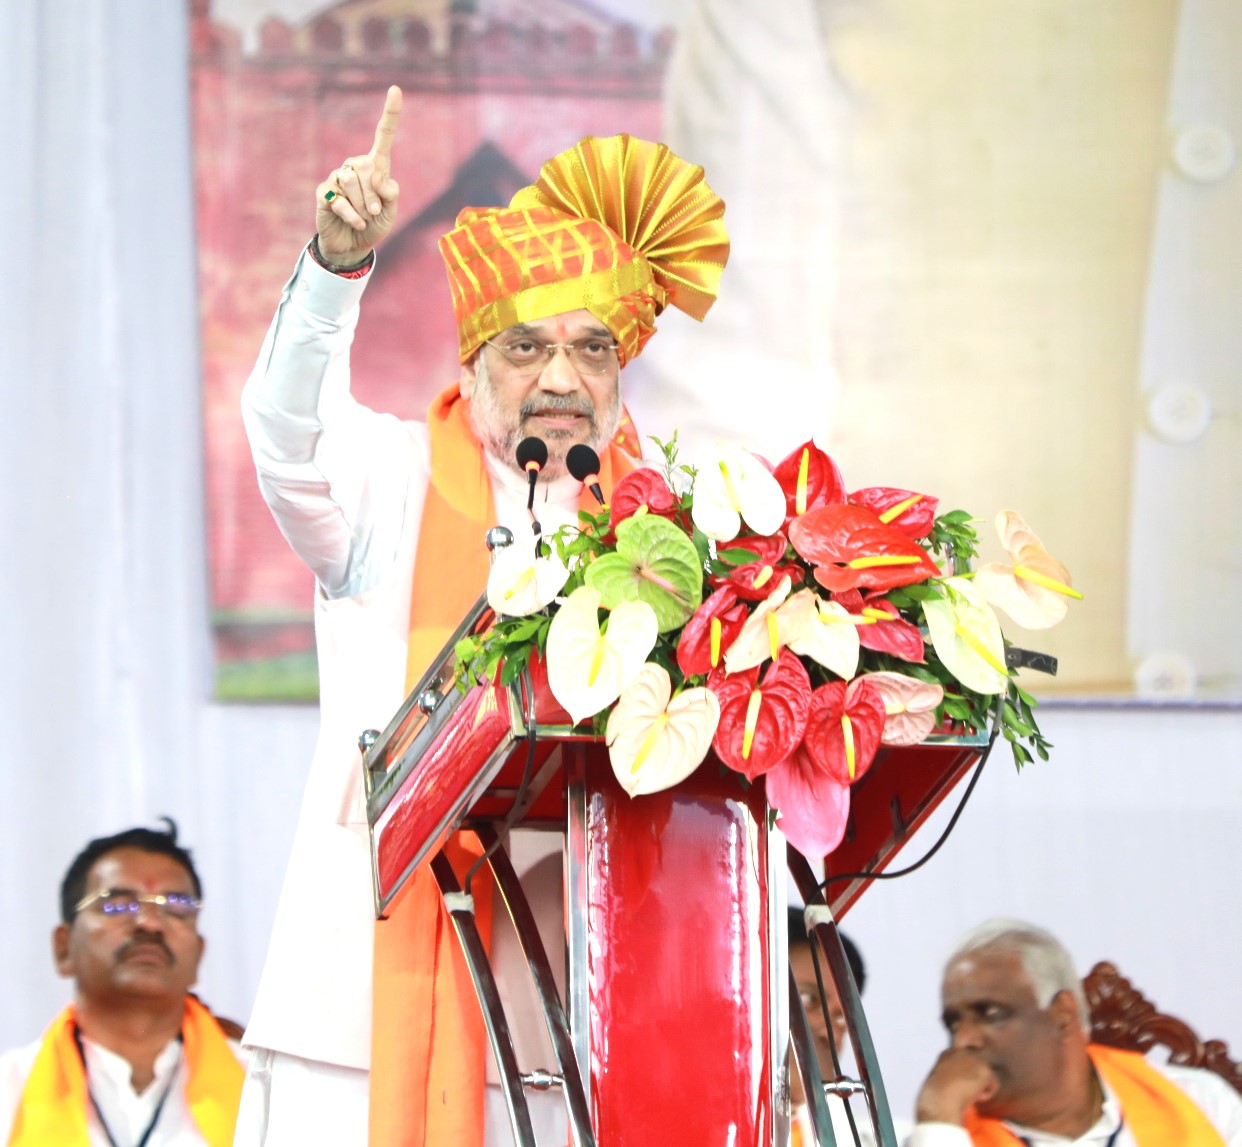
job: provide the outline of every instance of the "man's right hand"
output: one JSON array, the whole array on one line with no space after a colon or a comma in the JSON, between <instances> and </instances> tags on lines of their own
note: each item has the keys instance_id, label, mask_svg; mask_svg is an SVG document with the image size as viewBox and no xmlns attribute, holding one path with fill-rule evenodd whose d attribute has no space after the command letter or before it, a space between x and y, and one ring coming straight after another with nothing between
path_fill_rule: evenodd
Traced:
<instances>
[{"instance_id":1,"label":"man's right hand","mask_svg":"<svg viewBox=\"0 0 1242 1147\"><path fill-rule=\"evenodd\" d=\"M359 263L391 230L396 218L399 188L391 173L391 153L402 108L402 91L395 85L388 89L383 111L376 129L373 145L368 154L347 158L317 189L316 225L320 255L331 265L344 266Z\"/></svg>"},{"instance_id":2,"label":"man's right hand","mask_svg":"<svg viewBox=\"0 0 1242 1147\"><path fill-rule=\"evenodd\" d=\"M941 1054L919 1093L916 1108L918 1122L938 1122L963 1125L967 1110L973 1104L986 1102L999 1091L999 1081L990 1067L976 1051L960 1048L950 1048Z\"/></svg>"}]
</instances>

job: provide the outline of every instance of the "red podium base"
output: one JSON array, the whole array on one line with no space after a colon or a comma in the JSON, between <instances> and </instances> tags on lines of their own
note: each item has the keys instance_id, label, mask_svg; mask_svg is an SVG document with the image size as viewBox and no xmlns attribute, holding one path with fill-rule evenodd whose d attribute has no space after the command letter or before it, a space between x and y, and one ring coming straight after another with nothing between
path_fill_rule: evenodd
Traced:
<instances>
[{"instance_id":1,"label":"red podium base","mask_svg":"<svg viewBox=\"0 0 1242 1147\"><path fill-rule=\"evenodd\" d=\"M774 1057L772 1019L774 986L770 981L770 920L774 892L784 904L783 842L774 866L762 785L747 786L712 756L677 789L631 799L616 782L602 745L564 747L570 802L567 864L571 1015L580 1062L589 1066L588 1095L597 1142L608 1147L643 1147L671 1141L690 1144L767 1144L773 1142L772 1077Z\"/></svg>"}]
</instances>

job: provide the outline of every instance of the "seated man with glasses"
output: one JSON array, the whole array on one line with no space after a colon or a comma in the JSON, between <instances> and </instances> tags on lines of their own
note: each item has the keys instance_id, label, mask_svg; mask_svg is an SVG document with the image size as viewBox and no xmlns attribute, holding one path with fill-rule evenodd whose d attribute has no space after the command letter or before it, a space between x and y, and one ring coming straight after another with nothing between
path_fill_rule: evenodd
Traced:
<instances>
[{"instance_id":1,"label":"seated man with glasses","mask_svg":"<svg viewBox=\"0 0 1242 1147\"><path fill-rule=\"evenodd\" d=\"M300 1145L312 1136L345 1147L421 1144L469 1147L510 1141L500 1090L485 1086L487 1057L480 1010L434 881L425 867L409 883L386 921L375 925L358 735L384 727L484 589L489 571L484 536L496 524L510 528L519 544L533 545L531 508L545 536L597 505L565 463L572 446L589 446L600 458L596 485L609 494L641 449L624 415L621 374L654 334L656 317L669 305L701 320L711 306L728 251L722 203L695 168L661 145L625 136L587 140L544 163L539 179L502 207L465 206L439 244L454 315L460 366L420 421L405 421L364 408L350 393L350 349L379 246L395 233L399 195L391 164L403 95L391 88L369 152L347 158L314 189L315 234L300 257L242 397L243 416L263 495L288 541L313 574L322 726L246 1042L254 1051L238 1126L241 1147ZM533 1118L546 1108L549 1130L538 1141L565 1144L564 1102L557 1093L531 1095ZM528 436L543 440L548 455L533 486L515 448ZM449 858L467 868L478 855L478 840L461 833L448 847ZM426 161L425 140L403 146L413 179ZM417 202L433 190L424 178Z\"/></svg>"},{"instance_id":2,"label":"seated man with glasses","mask_svg":"<svg viewBox=\"0 0 1242 1147\"><path fill-rule=\"evenodd\" d=\"M790 908L788 918L788 947L790 967L806 1014L823 1078L828 1081L840 1074L850 1076L849 1064L837 1071L849 1045L845 1012L825 960L820 955L818 975L810 937L807 932L802 908ZM828 1094L828 1106L838 1144L858 1143L865 1147L875 1144L877 1140L862 1096L852 1100L853 1125L846 1111L846 1101L836 1094ZM799 1069L791 1058L791 1093L793 1104L791 1147L811 1147L816 1141ZM843 931L840 936L851 972L860 996L866 981L866 970L860 949ZM910 1129L905 1121L893 1119L897 1140L900 1144ZM819 988L821 975L828 1015L821 1003Z\"/></svg>"},{"instance_id":3,"label":"seated man with glasses","mask_svg":"<svg viewBox=\"0 0 1242 1147\"><path fill-rule=\"evenodd\" d=\"M825 961L819 960L828 1015L821 1003L816 965L802 910L790 907L788 918L788 949L790 965L808 1021L822 1075L827 1081L838 1074L834 1065L840 1061L848 1042L845 1013ZM790 1080L793 1111L791 1134L792 1147L809 1147L815 1140L800 1072L795 1062L791 1060ZM865 966L858 948L843 932L841 938L856 986L861 994L865 981ZM853 1140L842 1100L833 1096L829 1105L838 1142L850 1144ZM865 1144L874 1142L869 1127L859 1124L860 1137Z\"/></svg>"},{"instance_id":4,"label":"seated man with glasses","mask_svg":"<svg viewBox=\"0 0 1242 1147\"><path fill-rule=\"evenodd\" d=\"M58 973L74 981L74 1001L55 1019L40 1041L0 1056L0 1131L9 1147L126 1147L136 1143L149 1147L228 1147L232 1142L243 1074L237 1051L210 1013L190 993L205 945L197 929L202 887L188 851L178 845L171 820L167 832L136 828L90 842L69 867L61 887L60 922L53 931L53 952Z\"/></svg>"}]
</instances>

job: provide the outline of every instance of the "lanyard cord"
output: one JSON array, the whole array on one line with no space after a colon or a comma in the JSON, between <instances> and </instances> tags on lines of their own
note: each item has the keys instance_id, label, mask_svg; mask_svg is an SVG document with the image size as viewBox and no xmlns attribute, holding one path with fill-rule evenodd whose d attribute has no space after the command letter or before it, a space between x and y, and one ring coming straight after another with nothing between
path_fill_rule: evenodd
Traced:
<instances>
[{"instance_id":1,"label":"lanyard cord","mask_svg":"<svg viewBox=\"0 0 1242 1147\"><path fill-rule=\"evenodd\" d=\"M1106 1142L1105 1147L1114 1147L1117 1139L1125 1125L1124 1116L1116 1129L1112 1132ZM1020 1141L1028 1147L1032 1147L1030 1140L1023 1138Z\"/></svg>"},{"instance_id":2,"label":"lanyard cord","mask_svg":"<svg viewBox=\"0 0 1242 1147\"><path fill-rule=\"evenodd\" d=\"M105 1119L91 1087L89 1073L80 1032L75 1023L73 1031L75 1043L86 1075L88 1094L93 1110L101 1125L111 1147L119 1147ZM151 1120L134 1147L146 1147L160 1118L166 1102L176 1080L178 1070L175 1066L173 1071L157 1104Z\"/></svg>"}]
</instances>

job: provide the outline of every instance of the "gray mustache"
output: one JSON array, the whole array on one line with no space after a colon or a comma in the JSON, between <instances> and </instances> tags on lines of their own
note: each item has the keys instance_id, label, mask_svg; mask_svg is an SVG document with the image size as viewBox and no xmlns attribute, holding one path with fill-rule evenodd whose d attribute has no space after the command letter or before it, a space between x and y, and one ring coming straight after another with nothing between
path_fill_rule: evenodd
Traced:
<instances>
[{"instance_id":1,"label":"gray mustache","mask_svg":"<svg viewBox=\"0 0 1242 1147\"><path fill-rule=\"evenodd\" d=\"M589 401L577 400L567 396L551 395L543 398L527 400L520 409L520 414L523 419L531 417L540 411L553 411L570 413L594 419L595 411L593 406Z\"/></svg>"}]
</instances>

